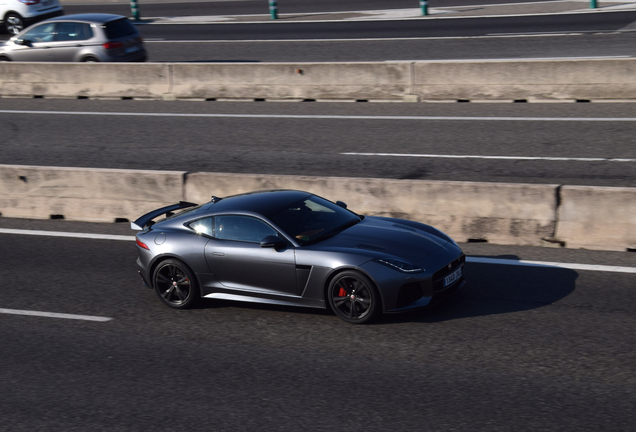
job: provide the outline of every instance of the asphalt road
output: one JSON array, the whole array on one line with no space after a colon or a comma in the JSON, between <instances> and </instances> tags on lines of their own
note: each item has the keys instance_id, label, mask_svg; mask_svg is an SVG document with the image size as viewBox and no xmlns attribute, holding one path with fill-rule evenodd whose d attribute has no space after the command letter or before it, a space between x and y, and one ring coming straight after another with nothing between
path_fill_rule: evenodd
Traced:
<instances>
[{"instance_id":1,"label":"asphalt road","mask_svg":"<svg viewBox=\"0 0 636 432\"><path fill-rule=\"evenodd\" d=\"M14 431L313 430L344 431L425 430L489 431L631 430L635 421L636 383L634 346L636 342L636 305L635 274L467 263L469 287L444 305L431 310L385 317L372 326L352 326L323 311L212 301L195 310L175 311L163 306L151 291L143 287L135 272L134 242L40 237L0 234L0 278L6 282L0 308L109 317L112 321L100 322L0 314L0 383L0 429ZM591 252L467 244L464 249L471 255L634 266L634 254ZM68 231L125 232L125 227L58 221L24 221L0 218L0 226Z\"/></svg>"},{"instance_id":2,"label":"asphalt road","mask_svg":"<svg viewBox=\"0 0 636 432\"><path fill-rule=\"evenodd\" d=\"M636 53L636 32L616 34L576 34L552 36L463 38L422 39L417 40L291 41L238 42L234 41L164 41L156 39L147 39L146 44L151 62L322 62L440 60L522 59L613 57L633 57Z\"/></svg>"},{"instance_id":3,"label":"asphalt road","mask_svg":"<svg viewBox=\"0 0 636 432\"><path fill-rule=\"evenodd\" d=\"M636 127L633 104L583 103L536 104L528 103L453 103L437 104L269 102L191 102L4 99L0 100L0 136L6 137L0 147L0 160L6 164L140 169L352 177L619 186L636 187L636 150L633 146Z\"/></svg>"},{"instance_id":4,"label":"asphalt road","mask_svg":"<svg viewBox=\"0 0 636 432\"><path fill-rule=\"evenodd\" d=\"M189 2L185 1L159 2L147 3L142 0L139 4L140 14L147 17L172 16L244 15L269 14L268 0L208 1ZM419 8L419 0L277 0L279 13L291 13L296 14L305 13L375 10L414 8ZM70 0L61 2L67 14L88 12L109 13L124 15L131 15L130 3L124 0L119 2ZM528 0L429 0L429 7L442 7L494 4L523 3Z\"/></svg>"}]
</instances>

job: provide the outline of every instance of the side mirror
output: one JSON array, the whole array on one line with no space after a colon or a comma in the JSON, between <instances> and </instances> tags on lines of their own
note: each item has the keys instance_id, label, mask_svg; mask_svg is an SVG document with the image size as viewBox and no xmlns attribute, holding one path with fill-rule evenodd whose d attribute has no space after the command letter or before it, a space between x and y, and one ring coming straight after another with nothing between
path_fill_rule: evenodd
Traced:
<instances>
[{"instance_id":1,"label":"side mirror","mask_svg":"<svg viewBox=\"0 0 636 432\"><path fill-rule=\"evenodd\" d=\"M27 46L31 46L32 44L30 40L26 39L17 39L16 41L15 39L15 44Z\"/></svg>"},{"instance_id":2,"label":"side mirror","mask_svg":"<svg viewBox=\"0 0 636 432\"><path fill-rule=\"evenodd\" d=\"M285 240L277 236L271 235L270 235L266 237L260 242L260 246L263 248L273 248L277 249L285 247L287 244Z\"/></svg>"},{"instance_id":3,"label":"side mirror","mask_svg":"<svg viewBox=\"0 0 636 432\"><path fill-rule=\"evenodd\" d=\"M347 204L341 201L336 201L336 204L341 207L345 209L347 209Z\"/></svg>"}]
</instances>

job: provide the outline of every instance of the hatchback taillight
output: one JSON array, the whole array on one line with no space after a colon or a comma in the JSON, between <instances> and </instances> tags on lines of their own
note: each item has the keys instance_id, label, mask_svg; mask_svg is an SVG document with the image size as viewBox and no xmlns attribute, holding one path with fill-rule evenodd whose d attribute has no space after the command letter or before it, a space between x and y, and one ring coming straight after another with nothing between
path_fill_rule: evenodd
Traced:
<instances>
[{"instance_id":1,"label":"hatchback taillight","mask_svg":"<svg viewBox=\"0 0 636 432\"><path fill-rule=\"evenodd\" d=\"M39 4L40 2L40 0L18 0L22 3L26 5L32 5Z\"/></svg>"},{"instance_id":2,"label":"hatchback taillight","mask_svg":"<svg viewBox=\"0 0 636 432\"><path fill-rule=\"evenodd\" d=\"M114 49L123 47L123 46L122 42L107 42L103 44L103 47L108 50L109 49Z\"/></svg>"},{"instance_id":3,"label":"hatchback taillight","mask_svg":"<svg viewBox=\"0 0 636 432\"><path fill-rule=\"evenodd\" d=\"M136 239L137 246L144 249L149 250L149 248L146 244L142 242L138 239Z\"/></svg>"}]
</instances>

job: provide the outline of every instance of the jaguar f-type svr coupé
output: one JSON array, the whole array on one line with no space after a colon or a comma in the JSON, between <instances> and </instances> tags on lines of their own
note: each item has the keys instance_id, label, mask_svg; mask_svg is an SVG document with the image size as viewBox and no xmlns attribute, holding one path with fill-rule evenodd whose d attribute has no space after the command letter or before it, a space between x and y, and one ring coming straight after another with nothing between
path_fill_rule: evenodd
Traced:
<instances>
[{"instance_id":1,"label":"jaguar f-type svr coup\u00e9","mask_svg":"<svg viewBox=\"0 0 636 432\"><path fill-rule=\"evenodd\" d=\"M382 313L399 312L425 306L457 291L464 285L464 253L450 237L431 226L407 220L359 215L347 209L343 201L334 203L311 193L291 190L277 190L250 193L222 198L213 197L210 202L200 205L182 202L147 213L132 223L132 228L140 231L136 236L140 274L146 286L153 288L162 302L173 308L188 308L202 297L330 309L342 319L351 323L367 323ZM155 223L153 219L163 215L167 216Z\"/></svg>"}]
</instances>

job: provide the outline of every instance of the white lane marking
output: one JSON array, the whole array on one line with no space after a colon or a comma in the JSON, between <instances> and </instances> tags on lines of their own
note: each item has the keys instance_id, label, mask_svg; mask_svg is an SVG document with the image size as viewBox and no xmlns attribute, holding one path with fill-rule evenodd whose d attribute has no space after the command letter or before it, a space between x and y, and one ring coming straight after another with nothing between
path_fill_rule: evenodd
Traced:
<instances>
[{"instance_id":1,"label":"white lane marking","mask_svg":"<svg viewBox=\"0 0 636 432\"><path fill-rule=\"evenodd\" d=\"M375 116L353 115L304 115L282 114L235 114L213 113L159 113L137 112L94 112L60 111L0 110L1 114L60 115L97 116L152 117L181 117L204 118L235 118L280 119L322 119L345 120L405 120L428 121L518 121L541 122L636 122L636 118L632 117L616 118L617 117L597 118L565 117L470 117L448 116Z\"/></svg>"},{"instance_id":2,"label":"white lane marking","mask_svg":"<svg viewBox=\"0 0 636 432\"><path fill-rule=\"evenodd\" d=\"M382 153L362 153L348 152L339 154L343 155L352 156L366 156L389 157L433 158L442 159L476 159L499 160L528 160L533 161L537 160L552 161L602 162L636 162L636 159L614 158L587 158L565 157L544 157L522 156L498 156L476 155L453 155L431 154L404 154Z\"/></svg>"},{"instance_id":3,"label":"white lane marking","mask_svg":"<svg viewBox=\"0 0 636 432\"><path fill-rule=\"evenodd\" d=\"M569 263L535 261L502 259L475 257L467 257L467 262L494 264L541 267L546 267L563 268L577 270L623 273L636 273L636 268L630 267L626 267ZM20 230L0 229L0 233L43 236L68 237L91 239L108 239L134 241L136 237L106 235L86 233L59 232L55 231ZM6 311L9 309L0 309L0 311ZM2 312L6 314L11 312ZM34 312L35 315L40 312ZM65 315L63 314L54 314L57 315ZM109 320L109 317L104 320Z\"/></svg>"},{"instance_id":4,"label":"white lane marking","mask_svg":"<svg viewBox=\"0 0 636 432\"><path fill-rule=\"evenodd\" d=\"M106 322L112 320L112 318L95 316L81 315L47 312L24 310L6 309L0 308L0 313L4 314L8 314L30 316L44 317L51 318L56 318L69 319L91 321L102 322Z\"/></svg>"},{"instance_id":5,"label":"white lane marking","mask_svg":"<svg viewBox=\"0 0 636 432\"><path fill-rule=\"evenodd\" d=\"M52 231L34 230L12 229L0 228L0 234L11 234L24 235L43 236L54 237L77 238L107 240L130 241L134 241L136 237L132 236L117 235L103 234L81 233Z\"/></svg>"},{"instance_id":6,"label":"white lane marking","mask_svg":"<svg viewBox=\"0 0 636 432\"><path fill-rule=\"evenodd\" d=\"M601 265L595 265L571 263L549 262L522 260L498 259L494 258L472 257L467 257L466 262L503 265L525 266L536 267L561 268L565 269L604 272L621 273L627 273L636 274L636 268L632 267L611 266Z\"/></svg>"}]
</instances>

